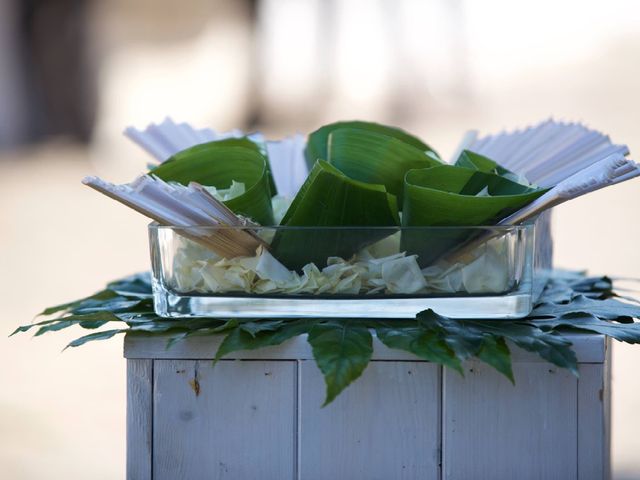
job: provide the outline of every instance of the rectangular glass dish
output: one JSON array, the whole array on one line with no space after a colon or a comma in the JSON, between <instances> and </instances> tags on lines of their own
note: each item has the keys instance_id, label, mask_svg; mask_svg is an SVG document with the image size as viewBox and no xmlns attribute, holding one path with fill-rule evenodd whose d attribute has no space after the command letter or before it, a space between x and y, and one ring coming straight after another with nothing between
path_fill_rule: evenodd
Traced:
<instances>
[{"instance_id":1,"label":"rectangular glass dish","mask_svg":"<svg viewBox=\"0 0 640 480\"><path fill-rule=\"evenodd\" d=\"M515 226L446 227L173 227L153 224L149 226L155 312L162 317L275 318L414 318L418 312L428 309L453 318L518 319L530 314L534 299L535 243L535 223Z\"/></svg>"}]
</instances>

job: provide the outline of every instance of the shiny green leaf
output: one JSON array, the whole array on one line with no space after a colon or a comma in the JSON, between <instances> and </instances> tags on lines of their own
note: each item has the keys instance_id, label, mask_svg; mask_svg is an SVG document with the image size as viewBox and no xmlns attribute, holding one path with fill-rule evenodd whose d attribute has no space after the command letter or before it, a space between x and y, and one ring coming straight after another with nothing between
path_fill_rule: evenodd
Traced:
<instances>
[{"instance_id":1,"label":"shiny green leaf","mask_svg":"<svg viewBox=\"0 0 640 480\"><path fill-rule=\"evenodd\" d=\"M392 226L398 225L399 220L395 196L387 193L384 186L363 183L349 178L333 166L324 161L318 161L283 218L281 225L289 227ZM271 245L273 255L290 269L299 269L308 263L313 262L321 269L330 255L347 258L366 246L395 232L388 229L378 230L372 228L348 229L327 229L321 230L314 228L306 230L302 229L278 230Z\"/></svg>"},{"instance_id":2,"label":"shiny green leaf","mask_svg":"<svg viewBox=\"0 0 640 480\"><path fill-rule=\"evenodd\" d=\"M315 131L309 135L305 152L305 157L310 171L317 160L328 160L328 139L331 133L341 128L358 129L381 134L394 138L416 148L423 152L431 152L433 156L438 157L437 153L429 146L416 137L398 128L370 122L358 121L348 121L344 122L338 122L326 125Z\"/></svg>"},{"instance_id":3,"label":"shiny green leaf","mask_svg":"<svg viewBox=\"0 0 640 480\"><path fill-rule=\"evenodd\" d=\"M528 187L497 175L472 169L447 165L409 171L406 176L402 222L403 227L418 226L469 226L492 225L542 195L547 190ZM420 232L403 231L402 248L410 253L418 254L421 265L427 265L461 243L469 240L469 229L454 230L446 229L440 232L435 231L427 240ZM486 190L487 195L476 195Z\"/></svg>"},{"instance_id":4,"label":"shiny green leaf","mask_svg":"<svg viewBox=\"0 0 640 480\"><path fill-rule=\"evenodd\" d=\"M340 128L335 130L329 135L328 144L328 161L348 177L366 183L384 185L388 192L398 197L401 206L404 186L404 177L409 170L433 167L443 163L426 155L424 151L403 141L388 135L373 131L351 128Z\"/></svg>"},{"instance_id":5,"label":"shiny green leaf","mask_svg":"<svg viewBox=\"0 0 640 480\"><path fill-rule=\"evenodd\" d=\"M416 322L414 326L397 326L391 321L382 323L375 327L377 336L387 347L407 351L425 360L436 363L442 364L451 368L462 374L463 372L461 362L456 353L449 345L445 337L437 329L426 328Z\"/></svg>"},{"instance_id":6,"label":"shiny green leaf","mask_svg":"<svg viewBox=\"0 0 640 480\"><path fill-rule=\"evenodd\" d=\"M237 139L232 143L223 141L200 144L178 153L148 173L167 181L172 181L187 185L192 180L206 186L213 186L217 188L228 188L234 180L245 184L246 190L243 194L224 202L234 212L252 219L263 225L274 225L274 220L271 202L272 192L269 184L268 161L255 147L240 146Z\"/></svg>"},{"instance_id":7,"label":"shiny green leaf","mask_svg":"<svg viewBox=\"0 0 640 480\"><path fill-rule=\"evenodd\" d=\"M595 313L589 313L577 312L575 313L568 313L552 319L537 321L536 325L543 329L556 329L561 328L588 331L600 334L606 335L620 341L632 344L640 343L640 323L636 322L626 323L617 323L599 318Z\"/></svg>"},{"instance_id":8,"label":"shiny green leaf","mask_svg":"<svg viewBox=\"0 0 640 480\"><path fill-rule=\"evenodd\" d=\"M481 347L476 356L481 360L491 366L504 375L514 384L515 384L514 374L513 376L511 357L509 349L503 337L487 336L484 339Z\"/></svg>"},{"instance_id":9,"label":"shiny green leaf","mask_svg":"<svg viewBox=\"0 0 640 480\"><path fill-rule=\"evenodd\" d=\"M248 331L239 326L229 331L220 345L215 356L216 361L232 352L246 350L252 350L268 346L276 346L294 337L308 332L317 322L317 320L311 319L280 320L277 328L252 329ZM252 323L258 324L261 322L257 321ZM274 325L270 323L270 328Z\"/></svg>"},{"instance_id":10,"label":"shiny green leaf","mask_svg":"<svg viewBox=\"0 0 640 480\"><path fill-rule=\"evenodd\" d=\"M369 329L355 321L345 319L315 325L308 334L308 341L312 348L314 358L325 379L326 389L326 396L323 406L327 405L333 401L339 393L360 376L367 366L373 352L372 339Z\"/></svg>"},{"instance_id":11,"label":"shiny green leaf","mask_svg":"<svg viewBox=\"0 0 640 480\"><path fill-rule=\"evenodd\" d=\"M116 335L128 331L125 329L116 329L112 330L107 330L90 334L84 336L74 340L68 344L65 350L70 347L77 347L83 345L88 342L92 341L101 340L105 340L111 338Z\"/></svg>"}]
</instances>

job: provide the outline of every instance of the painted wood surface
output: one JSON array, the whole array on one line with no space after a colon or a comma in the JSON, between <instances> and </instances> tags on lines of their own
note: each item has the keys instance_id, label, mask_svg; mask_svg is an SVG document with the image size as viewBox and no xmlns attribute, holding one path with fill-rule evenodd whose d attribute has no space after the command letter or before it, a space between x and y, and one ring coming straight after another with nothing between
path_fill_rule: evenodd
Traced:
<instances>
[{"instance_id":1,"label":"painted wood surface","mask_svg":"<svg viewBox=\"0 0 640 480\"><path fill-rule=\"evenodd\" d=\"M174 343L171 347L167 349L167 341L169 337L158 335L150 336L142 334L127 334L124 343L124 357L131 358L177 359L183 358L192 359L209 359L214 358L217 348L222 340L222 336L209 336L191 337ZM290 340L279 346L262 348L258 350L235 352L228 358L245 359L288 360L306 360L313 359L312 352L304 334ZM605 356L605 346L604 335L578 334L565 334L566 339L572 341L579 363L603 363ZM388 349L374 335L373 342L373 360L420 360L415 356L405 351ZM510 343L513 362L520 362L547 363L538 356L522 350Z\"/></svg>"},{"instance_id":2,"label":"painted wood surface","mask_svg":"<svg viewBox=\"0 0 640 480\"><path fill-rule=\"evenodd\" d=\"M609 449L610 421L610 409L609 404L610 394L609 365L590 364L581 366L578 384L578 479L583 480L597 480L610 478L610 453Z\"/></svg>"},{"instance_id":3,"label":"painted wood surface","mask_svg":"<svg viewBox=\"0 0 640 480\"><path fill-rule=\"evenodd\" d=\"M352 385L327 407L319 408L324 400L325 386L321 373L312 361L300 361L300 446L300 478L306 480L344 479L355 480L423 479L432 480L439 479L440 409L440 367L426 362L372 362L358 381Z\"/></svg>"},{"instance_id":4,"label":"painted wood surface","mask_svg":"<svg viewBox=\"0 0 640 480\"><path fill-rule=\"evenodd\" d=\"M522 363L514 364L515 386L488 366L471 361L465 368L465 378L445 370L443 385L443 478L449 480L485 479L490 480L510 479L527 480L568 480L577 478L577 379L568 371L544 364Z\"/></svg>"},{"instance_id":5,"label":"painted wood surface","mask_svg":"<svg viewBox=\"0 0 640 480\"><path fill-rule=\"evenodd\" d=\"M127 360L127 453L126 457L127 479L132 480L150 480L152 476L152 427L153 405L153 360L143 359Z\"/></svg>"},{"instance_id":6,"label":"painted wood surface","mask_svg":"<svg viewBox=\"0 0 640 480\"><path fill-rule=\"evenodd\" d=\"M279 348L238 353L214 366L211 361L219 340L207 337L190 339L166 351L166 338L126 337L125 350L128 359L128 479L206 478L211 479L437 479L571 479L586 480L607 478L609 470L608 411L609 383L606 341L599 335L578 335L571 338L581 358L580 379L520 351L514 352L515 387L491 368L475 362L468 363L465 378L403 352L389 350L376 340L374 358L363 375L330 405L323 409L324 381L312 359L305 338L295 340Z\"/></svg>"},{"instance_id":7,"label":"painted wood surface","mask_svg":"<svg viewBox=\"0 0 640 480\"><path fill-rule=\"evenodd\" d=\"M214 367L211 361L165 360L154 363L153 478L157 480L240 479L281 480L294 479L296 470L295 437L296 426L295 419L297 382L296 363L289 361L221 361Z\"/></svg>"}]
</instances>

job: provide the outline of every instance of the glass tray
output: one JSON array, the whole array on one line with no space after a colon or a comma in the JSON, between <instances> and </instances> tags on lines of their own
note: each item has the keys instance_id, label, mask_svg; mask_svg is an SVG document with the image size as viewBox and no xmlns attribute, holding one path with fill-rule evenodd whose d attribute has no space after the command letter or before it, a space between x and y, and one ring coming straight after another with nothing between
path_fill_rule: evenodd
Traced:
<instances>
[{"instance_id":1,"label":"glass tray","mask_svg":"<svg viewBox=\"0 0 640 480\"><path fill-rule=\"evenodd\" d=\"M169 227L153 224L149 225L155 311L159 315L165 317L278 318L413 318L419 312L430 308L442 315L456 318L517 319L530 314L534 299L535 223L515 226L440 227Z\"/></svg>"}]
</instances>

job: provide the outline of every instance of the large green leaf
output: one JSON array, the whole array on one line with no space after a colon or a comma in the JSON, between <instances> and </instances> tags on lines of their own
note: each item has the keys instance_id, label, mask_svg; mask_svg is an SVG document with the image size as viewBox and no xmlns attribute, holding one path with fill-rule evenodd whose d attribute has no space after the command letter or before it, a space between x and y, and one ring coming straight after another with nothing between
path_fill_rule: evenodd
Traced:
<instances>
[{"instance_id":1,"label":"large green leaf","mask_svg":"<svg viewBox=\"0 0 640 480\"><path fill-rule=\"evenodd\" d=\"M360 376L368 364L373 352L372 338L368 328L360 323L352 320L345 320L329 322L316 325L309 333L308 341L312 348L314 358L325 379L326 387L326 396L323 407L332 402L340 392Z\"/></svg>"},{"instance_id":2,"label":"large green leaf","mask_svg":"<svg viewBox=\"0 0 640 480\"><path fill-rule=\"evenodd\" d=\"M252 350L268 346L274 346L279 345L289 339L308 332L318 321L314 319L279 320L277 327L272 324L265 328L264 322L257 321L255 322L247 322L251 324L249 328L246 322L229 331L220 345L216 353L215 358L217 360L235 351L248 350Z\"/></svg>"},{"instance_id":3,"label":"large green leaf","mask_svg":"<svg viewBox=\"0 0 640 480\"><path fill-rule=\"evenodd\" d=\"M559 334L553 331L543 331L535 325L530 323L483 320L465 320L465 325L469 328L475 328L487 334L505 338L525 350L536 354L559 367L568 369L577 376L578 374L577 359L575 353L571 348L571 343Z\"/></svg>"},{"instance_id":4,"label":"large green leaf","mask_svg":"<svg viewBox=\"0 0 640 480\"><path fill-rule=\"evenodd\" d=\"M271 202L272 194L267 160L252 142L236 139L200 144L180 152L148 173L167 181L174 181L185 185L192 181L208 186L219 188L228 188L234 180L245 184L245 193L224 202L234 212L250 218L263 225L274 225L274 220Z\"/></svg>"},{"instance_id":5,"label":"large green leaf","mask_svg":"<svg viewBox=\"0 0 640 480\"><path fill-rule=\"evenodd\" d=\"M259 143L247 137L243 137L239 138L230 138L214 141L221 146L231 146L247 148L254 150L259 153L267 159L267 172L271 195L277 195L278 191L273 176L270 161L268 155L268 151L264 143Z\"/></svg>"},{"instance_id":6,"label":"large green leaf","mask_svg":"<svg viewBox=\"0 0 640 480\"><path fill-rule=\"evenodd\" d=\"M487 157L468 150L463 150L455 163L456 166L468 168L480 171L486 173L490 173L498 175L520 183L518 175L505 168L494 161Z\"/></svg>"},{"instance_id":7,"label":"large green leaf","mask_svg":"<svg viewBox=\"0 0 640 480\"><path fill-rule=\"evenodd\" d=\"M442 162L427 155L423 150L392 136L374 131L354 128L339 128L331 132L328 139L328 161L349 177L356 180L368 183L385 185L387 191L397 196L401 205L405 174L412 169L427 168L443 164Z\"/></svg>"},{"instance_id":8,"label":"large green leaf","mask_svg":"<svg viewBox=\"0 0 640 480\"><path fill-rule=\"evenodd\" d=\"M73 309L80 306L86 306L90 304L100 304L106 300L109 300L118 296L117 292L107 289L108 290L103 290L91 296L81 299L47 308L40 313L39 316L48 316L56 313Z\"/></svg>"},{"instance_id":9,"label":"large green leaf","mask_svg":"<svg viewBox=\"0 0 640 480\"><path fill-rule=\"evenodd\" d=\"M393 321L381 322L375 326L377 337L389 348L403 350L410 352L419 357L428 361L445 365L461 373L463 372L461 362L455 351L451 348L446 339L440 332L435 329L425 327L416 322L409 324L400 324Z\"/></svg>"},{"instance_id":10,"label":"large green leaf","mask_svg":"<svg viewBox=\"0 0 640 480\"><path fill-rule=\"evenodd\" d=\"M510 351L503 337L488 336L484 338L481 348L477 353L477 357L484 362L491 366L504 375L515 385L515 380L512 369L512 365Z\"/></svg>"},{"instance_id":11,"label":"large green leaf","mask_svg":"<svg viewBox=\"0 0 640 480\"><path fill-rule=\"evenodd\" d=\"M107 290L122 296L142 298L152 298L151 277L150 272L143 272L111 282L107 286Z\"/></svg>"},{"instance_id":12,"label":"large green leaf","mask_svg":"<svg viewBox=\"0 0 640 480\"><path fill-rule=\"evenodd\" d=\"M423 169L409 171L405 178L405 189L402 222L403 227L420 226L468 226L491 225L542 195L547 190L528 187L495 174L482 172L475 169L446 165ZM419 255L418 261L423 265L428 265L443 254L465 241L469 241L474 233L481 236L482 232L461 228L433 230L427 239L421 231L403 230L402 249Z\"/></svg>"},{"instance_id":13,"label":"large green leaf","mask_svg":"<svg viewBox=\"0 0 640 480\"><path fill-rule=\"evenodd\" d=\"M357 129L378 133L395 138L424 152L431 152L433 156L438 157L437 153L429 146L416 137L398 128L370 122L358 121L347 121L343 122L338 122L326 125L313 132L309 135L305 152L305 157L310 170L318 159L326 160L328 157L328 139L330 134L336 130L342 128Z\"/></svg>"},{"instance_id":14,"label":"large green leaf","mask_svg":"<svg viewBox=\"0 0 640 480\"><path fill-rule=\"evenodd\" d=\"M126 329L114 329L112 330L107 330L94 333L83 336L70 342L65 348L73 347L77 347L83 345L88 342L92 341L109 339L118 334L126 332Z\"/></svg>"},{"instance_id":15,"label":"large green leaf","mask_svg":"<svg viewBox=\"0 0 640 480\"><path fill-rule=\"evenodd\" d=\"M384 186L363 183L349 178L340 171L325 161L318 161L293 201L280 225L288 227L300 227L397 226L399 221L396 198L387 192ZM351 229L292 228L278 230L271 245L274 256L290 269L299 269L308 263L313 262L321 269L330 255L348 258L364 247L394 233L394 229L358 228Z\"/></svg>"},{"instance_id":16,"label":"large green leaf","mask_svg":"<svg viewBox=\"0 0 640 480\"><path fill-rule=\"evenodd\" d=\"M611 298L601 300L590 298L584 295L580 294L574 295L570 302L564 303L559 303L547 302L545 297L543 298L544 302L537 305L531 313L529 317L536 318L550 318L562 316L567 314L582 313L588 313L604 319L616 319L620 317L627 317L640 318L640 305L631 303L624 302Z\"/></svg>"},{"instance_id":17,"label":"large green leaf","mask_svg":"<svg viewBox=\"0 0 640 480\"><path fill-rule=\"evenodd\" d=\"M406 174L403 219L403 226L462 226L491 225L542 195L547 190L528 187L495 174L482 172L477 170L449 165L442 165L430 168L410 171ZM489 194L477 196L486 188Z\"/></svg>"},{"instance_id":18,"label":"large green leaf","mask_svg":"<svg viewBox=\"0 0 640 480\"><path fill-rule=\"evenodd\" d=\"M439 331L445 342L461 362L475 356L495 368L512 382L514 381L509 350L503 338L470 326L464 321L443 317L430 309L417 314L418 323L423 327L430 330Z\"/></svg>"},{"instance_id":19,"label":"large green leaf","mask_svg":"<svg viewBox=\"0 0 640 480\"><path fill-rule=\"evenodd\" d=\"M543 329L550 329L567 328L593 332L609 336L617 340L633 344L640 343L640 323L636 322L626 323L618 323L601 319L593 313L568 313L552 319L537 321L536 324Z\"/></svg>"}]
</instances>

